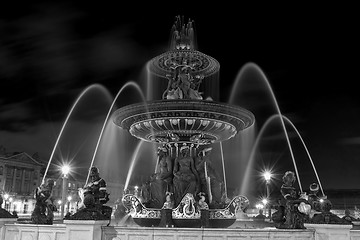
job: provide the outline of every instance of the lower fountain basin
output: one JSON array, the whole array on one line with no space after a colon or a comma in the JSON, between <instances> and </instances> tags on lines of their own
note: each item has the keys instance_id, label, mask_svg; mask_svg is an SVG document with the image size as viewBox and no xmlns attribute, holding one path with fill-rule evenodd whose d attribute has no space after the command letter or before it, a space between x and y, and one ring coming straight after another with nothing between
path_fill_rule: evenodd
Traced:
<instances>
[{"instance_id":1,"label":"lower fountain basin","mask_svg":"<svg viewBox=\"0 0 360 240\"><path fill-rule=\"evenodd\" d=\"M237 196L233 198L227 206L221 209L200 209L198 205L195 202L192 194L188 193L184 197L180 204L175 208L171 209L171 216L168 220L172 222L174 227L178 227L197 228L201 227L220 228L227 228L236 222L236 211L243 211L248 207L249 203L248 199L243 196ZM132 194L127 194L122 199L123 204L137 225L145 227L155 227L159 226L161 221L164 220L163 209L148 208L144 206L136 196Z\"/></svg>"}]
</instances>

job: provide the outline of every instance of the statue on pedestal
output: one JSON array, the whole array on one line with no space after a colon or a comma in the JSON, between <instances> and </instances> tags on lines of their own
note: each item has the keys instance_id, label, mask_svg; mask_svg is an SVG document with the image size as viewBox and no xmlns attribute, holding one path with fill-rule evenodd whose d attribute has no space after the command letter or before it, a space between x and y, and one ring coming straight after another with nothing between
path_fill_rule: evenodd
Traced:
<instances>
[{"instance_id":1,"label":"statue on pedestal","mask_svg":"<svg viewBox=\"0 0 360 240\"><path fill-rule=\"evenodd\" d=\"M330 200L325 198L323 198L321 204L320 213L316 213L310 220L310 223L319 224L342 224L346 225L347 224L352 224L347 219L343 218L341 218L335 214L330 211L332 207L332 204Z\"/></svg>"},{"instance_id":2,"label":"statue on pedestal","mask_svg":"<svg viewBox=\"0 0 360 240\"><path fill-rule=\"evenodd\" d=\"M174 207L174 202L172 198L173 193L171 192L166 192L166 200L161 209L161 220L159 224L160 227L174 227L174 224L172 220L172 210Z\"/></svg>"},{"instance_id":3,"label":"statue on pedestal","mask_svg":"<svg viewBox=\"0 0 360 240\"><path fill-rule=\"evenodd\" d=\"M53 212L58 210L54 204L54 200L52 196L52 190L54 185L54 181L52 179L48 179L45 184L44 182L40 187L36 188L34 196L36 200L36 202L34 210L32 213L31 218L32 223L37 224L49 224L49 225L53 224L54 216Z\"/></svg>"},{"instance_id":4,"label":"statue on pedestal","mask_svg":"<svg viewBox=\"0 0 360 240\"><path fill-rule=\"evenodd\" d=\"M357 219L353 216L351 214L349 209L345 209L345 213L344 211L345 215L341 218L349 222L350 223L354 222L352 221L357 221Z\"/></svg>"},{"instance_id":5,"label":"statue on pedestal","mask_svg":"<svg viewBox=\"0 0 360 240\"><path fill-rule=\"evenodd\" d=\"M295 229L305 229L304 224L305 220L308 219L308 215L310 212L311 207L308 203L304 194L299 195L293 185L296 180L295 173L291 171L287 171L283 177L283 184L280 191L283 197L279 203L278 210L271 216L276 228Z\"/></svg>"},{"instance_id":6,"label":"statue on pedestal","mask_svg":"<svg viewBox=\"0 0 360 240\"><path fill-rule=\"evenodd\" d=\"M110 220L111 216L112 208L104 205L109 201L109 194L106 190L106 184L105 180L100 177L98 168L93 166L90 170L90 174L91 182L87 184L84 188L79 188L79 195L82 200L80 204L79 210L73 215L67 214L64 219L69 220Z\"/></svg>"}]
</instances>

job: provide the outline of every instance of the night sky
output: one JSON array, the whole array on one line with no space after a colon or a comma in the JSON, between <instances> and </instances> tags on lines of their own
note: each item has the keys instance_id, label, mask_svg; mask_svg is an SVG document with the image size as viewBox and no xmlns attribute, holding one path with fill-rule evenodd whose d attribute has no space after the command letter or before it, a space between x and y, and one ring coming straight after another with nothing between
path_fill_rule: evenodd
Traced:
<instances>
[{"instance_id":1,"label":"night sky","mask_svg":"<svg viewBox=\"0 0 360 240\"><path fill-rule=\"evenodd\" d=\"M243 66L250 62L256 64L264 73L272 88L281 111L298 129L310 153L316 167L324 189L359 189L360 149L360 96L358 92L359 40L357 33L359 28L353 6L263 6L259 4L234 6L221 4L208 7L204 5L190 6L180 2L160 6L130 5L126 7L108 3L73 3L65 1L61 3L42 3L2 7L0 19L0 144L10 152L26 152L31 155L37 151L43 160L48 161L60 130L72 105L81 92L92 84L101 84L105 89L93 92L79 105L72 118L53 160L55 165L65 158L76 158L73 163L80 170L89 168L89 152L94 151L94 143L112 98L127 81L141 82L144 77L144 67L147 61L168 49L170 30L176 16L181 15L194 20L199 51L211 56L220 62L220 101L227 102L237 75ZM265 135L255 168L259 170L263 167L273 167L279 184L282 173L293 168L281 128L275 126ZM237 98L241 105L252 111L257 119L257 132L268 116L275 114L272 100L268 95L264 82L254 80L254 83L244 82ZM305 190L315 179L307 157L293 130L288 132L294 145L294 150ZM117 107L141 100L121 96L117 102ZM251 88L255 97L241 98L241 92ZM127 152L134 152L126 142ZM129 167L120 166L122 174Z\"/></svg>"}]
</instances>

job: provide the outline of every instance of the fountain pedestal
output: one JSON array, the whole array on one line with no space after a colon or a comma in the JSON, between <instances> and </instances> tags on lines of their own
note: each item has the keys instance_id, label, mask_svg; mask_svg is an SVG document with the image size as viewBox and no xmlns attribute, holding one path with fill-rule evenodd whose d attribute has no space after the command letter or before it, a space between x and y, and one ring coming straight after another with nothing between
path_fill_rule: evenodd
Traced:
<instances>
[{"instance_id":1,"label":"fountain pedestal","mask_svg":"<svg viewBox=\"0 0 360 240\"><path fill-rule=\"evenodd\" d=\"M87 240L93 240L102 239L102 226L106 226L109 222L108 220L97 220L99 221L91 220L64 220L64 224L66 224L66 228L65 239Z\"/></svg>"},{"instance_id":2,"label":"fountain pedestal","mask_svg":"<svg viewBox=\"0 0 360 240\"><path fill-rule=\"evenodd\" d=\"M13 223L17 221L17 218L0 218L0 239L6 239L5 236L5 230L4 225L7 224Z\"/></svg>"},{"instance_id":3,"label":"fountain pedestal","mask_svg":"<svg viewBox=\"0 0 360 240\"><path fill-rule=\"evenodd\" d=\"M311 224L305 223L304 225L307 229L311 230L315 230L315 239L334 240L345 240L352 239L350 235L350 229L353 227L352 224L347 225L341 224Z\"/></svg>"}]
</instances>

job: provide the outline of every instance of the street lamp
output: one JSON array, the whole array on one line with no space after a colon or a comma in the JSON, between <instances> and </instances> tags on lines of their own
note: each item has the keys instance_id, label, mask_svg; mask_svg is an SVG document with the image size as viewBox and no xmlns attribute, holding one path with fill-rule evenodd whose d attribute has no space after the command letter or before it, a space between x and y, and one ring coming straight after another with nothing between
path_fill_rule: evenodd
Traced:
<instances>
[{"instance_id":1,"label":"street lamp","mask_svg":"<svg viewBox=\"0 0 360 240\"><path fill-rule=\"evenodd\" d=\"M64 209L66 201L67 189L67 185L68 175L70 172L70 166L66 164L61 167L61 169L63 182L62 187L62 192L61 209L61 219L65 218L64 217Z\"/></svg>"},{"instance_id":2,"label":"street lamp","mask_svg":"<svg viewBox=\"0 0 360 240\"><path fill-rule=\"evenodd\" d=\"M8 206L7 201L9 197L9 194L5 193L4 196L4 201L5 199L4 203L4 207L7 211L8 210Z\"/></svg>"},{"instance_id":3,"label":"street lamp","mask_svg":"<svg viewBox=\"0 0 360 240\"><path fill-rule=\"evenodd\" d=\"M263 174L264 180L265 178L266 186L266 199L267 203L270 202L270 191L269 187L272 176L272 173L269 171L265 171ZM271 220L271 206L269 203L268 211L268 215L270 220ZM266 209L266 204L264 204L265 206Z\"/></svg>"},{"instance_id":4,"label":"street lamp","mask_svg":"<svg viewBox=\"0 0 360 240\"><path fill-rule=\"evenodd\" d=\"M67 211L70 212L70 203L72 199L72 196L69 195L67 198L68 202L67 203Z\"/></svg>"},{"instance_id":5,"label":"street lamp","mask_svg":"<svg viewBox=\"0 0 360 240\"><path fill-rule=\"evenodd\" d=\"M11 211L12 201L13 203L13 199L11 196L9 199L9 210L7 211Z\"/></svg>"}]
</instances>

